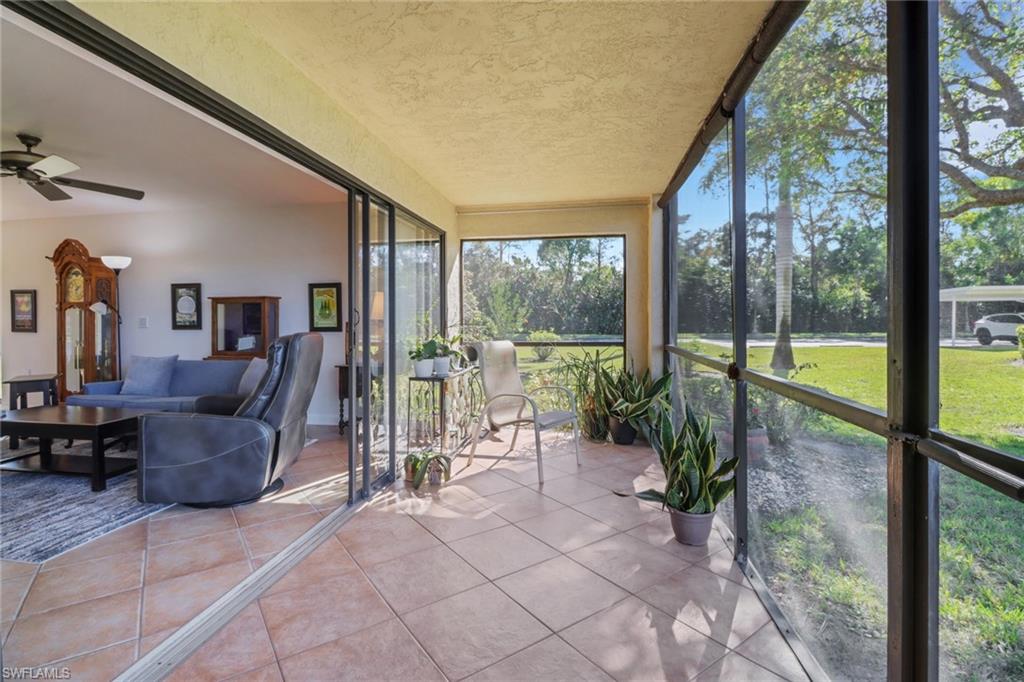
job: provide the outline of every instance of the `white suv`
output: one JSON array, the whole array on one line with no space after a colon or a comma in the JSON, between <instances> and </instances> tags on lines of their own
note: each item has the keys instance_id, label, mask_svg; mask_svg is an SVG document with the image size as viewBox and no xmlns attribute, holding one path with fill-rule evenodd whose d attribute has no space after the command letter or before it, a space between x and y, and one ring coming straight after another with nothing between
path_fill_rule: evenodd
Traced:
<instances>
[{"instance_id":1,"label":"white suv","mask_svg":"<svg viewBox=\"0 0 1024 682\"><path fill-rule=\"evenodd\" d=\"M1024 324L1024 314L1018 313L1006 313L985 316L973 323L974 334L980 344L988 346L994 340L1005 340L1017 343L1017 327Z\"/></svg>"}]
</instances>

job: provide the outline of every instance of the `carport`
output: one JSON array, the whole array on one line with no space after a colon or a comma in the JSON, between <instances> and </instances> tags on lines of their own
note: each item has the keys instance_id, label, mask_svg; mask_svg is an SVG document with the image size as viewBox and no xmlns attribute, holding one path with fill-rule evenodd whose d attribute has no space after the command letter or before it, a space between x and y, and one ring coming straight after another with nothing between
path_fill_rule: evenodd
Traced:
<instances>
[{"instance_id":1,"label":"carport","mask_svg":"<svg viewBox=\"0 0 1024 682\"><path fill-rule=\"evenodd\" d=\"M956 334L957 314L956 303L961 302L1024 302L1024 285L978 285L943 289L939 291L940 297L940 303L950 302L952 306L951 315L951 344L956 346Z\"/></svg>"}]
</instances>

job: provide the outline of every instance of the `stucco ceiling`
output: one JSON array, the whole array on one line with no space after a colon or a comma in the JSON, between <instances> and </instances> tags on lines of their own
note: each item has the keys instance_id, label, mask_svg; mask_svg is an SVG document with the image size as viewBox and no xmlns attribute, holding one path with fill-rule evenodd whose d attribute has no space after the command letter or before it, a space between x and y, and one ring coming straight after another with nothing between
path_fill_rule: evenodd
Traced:
<instances>
[{"instance_id":1,"label":"stucco ceiling","mask_svg":"<svg viewBox=\"0 0 1024 682\"><path fill-rule=\"evenodd\" d=\"M136 212L155 212L233 204L260 205L340 202L345 196L335 187L216 126L87 59L58 40L50 41L5 19L0 22L0 144L4 150L23 150L15 135L23 131L43 138L37 153L60 155L82 167L72 177L145 190L145 199L138 201L70 188L71 200L50 202L12 176L0 182L0 219L9 220Z\"/></svg>"},{"instance_id":2,"label":"stucco ceiling","mask_svg":"<svg viewBox=\"0 0 1024 682\"><path fill-rule=\"evenodd\" d=\"M583 200L653 194L662 190L772 2L415 3L311 2L236 3L233 9L266 41L414 167L457 206Z\"/></svg>"}]
</instances>

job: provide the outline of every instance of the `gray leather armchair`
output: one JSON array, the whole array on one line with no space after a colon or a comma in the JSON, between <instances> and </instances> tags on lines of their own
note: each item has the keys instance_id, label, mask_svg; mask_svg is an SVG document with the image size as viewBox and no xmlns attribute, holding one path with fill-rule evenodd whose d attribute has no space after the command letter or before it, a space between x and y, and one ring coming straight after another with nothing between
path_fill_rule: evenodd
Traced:
<instances>
[{"instance_id":1,"label":"gray leather armchair","mask_svg":"<svg viewBox=\"0 0 1024 682\"><path fill-rule=\"evenodd\" d=\"M305 443L306 418L319 373L323 350L323 339L318 333L301 333L279 338L269 347L267 371L256 388L232 415L157 413L141 416L139 426L138 499L143 502L181 503L202 506L225 506L253 501L282 487L281 475L299 457Z\"/></svg>"}]
</instances>

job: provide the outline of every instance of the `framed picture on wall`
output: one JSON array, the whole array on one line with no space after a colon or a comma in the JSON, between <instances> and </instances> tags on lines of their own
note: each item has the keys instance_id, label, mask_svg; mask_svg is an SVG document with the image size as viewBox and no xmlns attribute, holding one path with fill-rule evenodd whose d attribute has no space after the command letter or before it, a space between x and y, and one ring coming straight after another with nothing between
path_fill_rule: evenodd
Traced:
<instances>
[{"instance_id":1,"label":"framed picture on wall","mask_svg":"<svg viewBox=\"0 0 1024 682\"><path fill-rule=\"evenodd\" d=\"M202 330L202 308L201 283L173 283L171 287L172 313L172 330Z\"/></svg>"},{"instance_id":2,"label":"framed picture on wall","mask_svg":"<svg viewBox=\"0 0 1024 682\"><path fill-rule=\"evenodd\" d=\"M32 290L11 290L10 294L11 322L11 332L37 333L37 290Z\"/></svg>"},{"instance_id":3,"label":"framed picture on wall","mask_svg":"<svg viewBox=\"0 0 1024 682\"><path fill-rule=\"evenodd\" d=\"M341 296L341 285L338 281L331 283L315 283L309 284L309 330L321 332L330 331L342 331Z\"/></svg>"}]
</instances>

